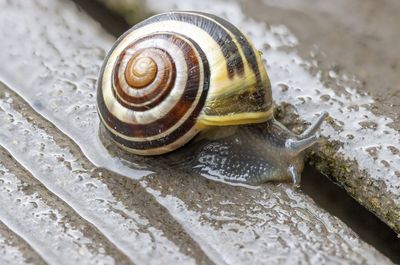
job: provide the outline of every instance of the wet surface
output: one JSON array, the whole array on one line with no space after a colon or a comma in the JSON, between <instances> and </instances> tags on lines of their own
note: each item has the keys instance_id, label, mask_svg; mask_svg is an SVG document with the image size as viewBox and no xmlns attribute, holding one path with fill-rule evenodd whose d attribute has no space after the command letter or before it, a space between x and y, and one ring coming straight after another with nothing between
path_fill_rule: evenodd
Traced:
<instances>
[{"instance_id":1,"label":"wet surface","mask_svg":"<svg viewBox=\"0 0 400 265\"><path fill-rule=\"evenodd\" d=\"M8 203L0 210L0 219L7 232L0 235L13 234L25 242L16 247L4 242L4 248L8 256L16 255L25 261L34 250L33 262L39 264L43 261L54 264L56 256L65 264L85 263L124 264L194 264L246 264L280 262L319 264L323 263L392 264L389 260L362 240L342 222L321 209L308 197L288 184L269 184L253 189L218 183L180 169L160 166L155 173L133 168L138 166L110 155L98 138L99 122L95 107L95 84L102 59L114 40L94 21L68 1L0 1L0 30L2 34L0 60L10 62L0 68L0 79L7 84L0 87L0 137L3 185L0 194ZM290 46L296 40L289 38L282 42ZM280 45L278 40L270 38L271 46ZM274 28L281 34L287 34L284 28ZM10 214L20 210L21 215ZM30 246L28 251L20 246Z\"/></svg>"}]
</instances>

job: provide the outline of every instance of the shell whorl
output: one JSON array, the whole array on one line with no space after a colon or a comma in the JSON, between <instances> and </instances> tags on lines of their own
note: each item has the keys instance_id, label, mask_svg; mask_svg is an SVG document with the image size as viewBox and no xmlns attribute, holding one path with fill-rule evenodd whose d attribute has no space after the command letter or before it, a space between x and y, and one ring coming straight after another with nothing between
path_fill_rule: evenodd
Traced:
<instances>
[{"instance_id":1,"label":"shell whorl","mask_svg":"<svg viewBox=\"0 0 400 265\"><path fill-rule=\"evenodd\" d=\"M171 32L158 32L134 40L127 45L123 43L127 36L118 42L125 46L116 53L116 48L110 55L101 78L102 86L98 94L98 106L100 115L107 129L114 140L125 148L134 153L146 155L161 154L175 149L189 141L198 131L195 125L196 119L203 107L207 96L209 69L206 58L202 51L188 38L179 34Z\"/></svg>"},{"instance_id":2,"label":"shell whorl","mask_svg":"<svg viewBox=\"0 0 400 265\"><path fill-rule=\"evenodd\" d=\"M170 46L169 41L180 42L174 36L158 34L140 40L128 46L118 57L115 64L113 72L113 82L112 84L115 89L115 95L120 104L131 110L142 111L149 110L161 103L169 94L174 86L176 77L176 68L174 60L179 60L183 65L177 67L181 67L183 72L187 68L185 59L183 55L179 54L178 47L163 48L163 44ZM174 55L169 55L174 52Z\"/></svg>"},{"instance_id":3,"label":"shell whorl","mask_svg":"<svg viewBox=\"0 0 400 265\"><path fill-rule=\"evenodd\" d=\"M197 134L201 128L198 123L200 117L208 117L212 121L221 117L248 117L242 113L256 114L258 120L265 120L269 118L272 101L268 78L256 50L238 30L227 22L208 14L188 12L173 12L157 15L138 24L119 38L105 59L99 78L97 98L99 116L114 141L130 152L143 155L154 155L169 152L185 144ZM239 124L228 121L221 125ZM240 99L243 104L237 104ZM251 118L245 118L252 122Z\"/></svg>"}]
</instances>

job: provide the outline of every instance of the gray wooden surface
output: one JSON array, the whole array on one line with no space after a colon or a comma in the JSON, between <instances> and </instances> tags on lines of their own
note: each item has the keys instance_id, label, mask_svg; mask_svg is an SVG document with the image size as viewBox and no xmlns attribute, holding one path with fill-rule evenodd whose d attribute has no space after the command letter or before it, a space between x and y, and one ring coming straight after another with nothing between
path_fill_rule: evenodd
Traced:
<instances>
[{"instance_id":1,"label":"gray wooden surface","mask_svg":"<svg viewBox=\"0 0 400 265\"><path fill-rule=\"evenodd\" d=\"M135 165L110 155L100 142L98 136L98 119L95 107L95 84L102 59L114 40L94 21L69 1L54 0L10 1L0 0L0 59L3 63L0 67L0 204L0 264L48 263L55 264L287 264L392 264L389 260L362 240L341 221L322 210L308 197L288 184L267 184L255 189L231 186L178 170L160 166L155 172L134 169Z\"/></svg>"}]
</instances>

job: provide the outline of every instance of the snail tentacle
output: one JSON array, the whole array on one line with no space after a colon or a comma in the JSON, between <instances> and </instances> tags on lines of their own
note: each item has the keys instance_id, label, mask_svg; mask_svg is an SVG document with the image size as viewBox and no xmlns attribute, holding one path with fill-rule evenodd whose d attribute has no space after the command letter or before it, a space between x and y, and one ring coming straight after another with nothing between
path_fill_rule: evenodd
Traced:
<instances>
[{"instance_id":1,"label":"snail tentacle","mask_svg":"<svg viewBox=\"0 0 400 265\"><path fill-rule=\"evenodd\" d=\"M317 119L317 120L308 127L303 133L299 135L299 139L302 139L307 138L313 135L319 130L321 125L323 121L327 118L328 114L327 112L323 112Z\"/></svg>"},{"instance_id":2,"label":"snail tentacle","mask_svg":"<svg viewBox=\"0 0 400 265\"><path fill-rule=\"evenodd\" d=\"M285 147L289 149L294 154L292 155L297 155L301 152L315 144L320 141L320 139L317 135L313 135L311 136L303 139L295 140L291 138L287 139L285 143Z\"/></svg>"}]
</instances>

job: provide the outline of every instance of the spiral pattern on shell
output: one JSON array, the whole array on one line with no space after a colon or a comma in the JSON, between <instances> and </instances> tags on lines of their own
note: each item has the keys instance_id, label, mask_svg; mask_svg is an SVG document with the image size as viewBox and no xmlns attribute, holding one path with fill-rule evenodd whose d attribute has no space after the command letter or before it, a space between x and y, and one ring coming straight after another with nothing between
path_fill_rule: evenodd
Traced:
<instances>
[{"instance_id":1,"label":"spiral pattern on shell","mask_svg":"<svg viewBox=\"0 0 400 265\"><path fill-rule=\"evenodd\" d=\"M260 71L260 61L253 47L242 34L228 22L207 14L190 12L173 12L158 15L139 23L119 38L105 59L99 78L97 99L99 116L114 141L131 152L143 155L153 155L165 153L176 149L186 143L196 135L200 129L196 124L198 118L202 113L212 117L226 113L231 114L248 111L248 104L238 104L234 106L228 102L240 100L240 96L247 96L255 112L261 112L269 109L271 104L267 99L271 92L265 89L266 73ZM231 92L225 100L215 101L209 99L213 108L205 106L211 85L218 95L220 89L227 87L238 90L250 81L254 83L254 91L238 96ZM247 79L243 78L245 71L251 72ZM236 82L237 78L242 78L242 83Z\"/></svg>"}]
</instances>

